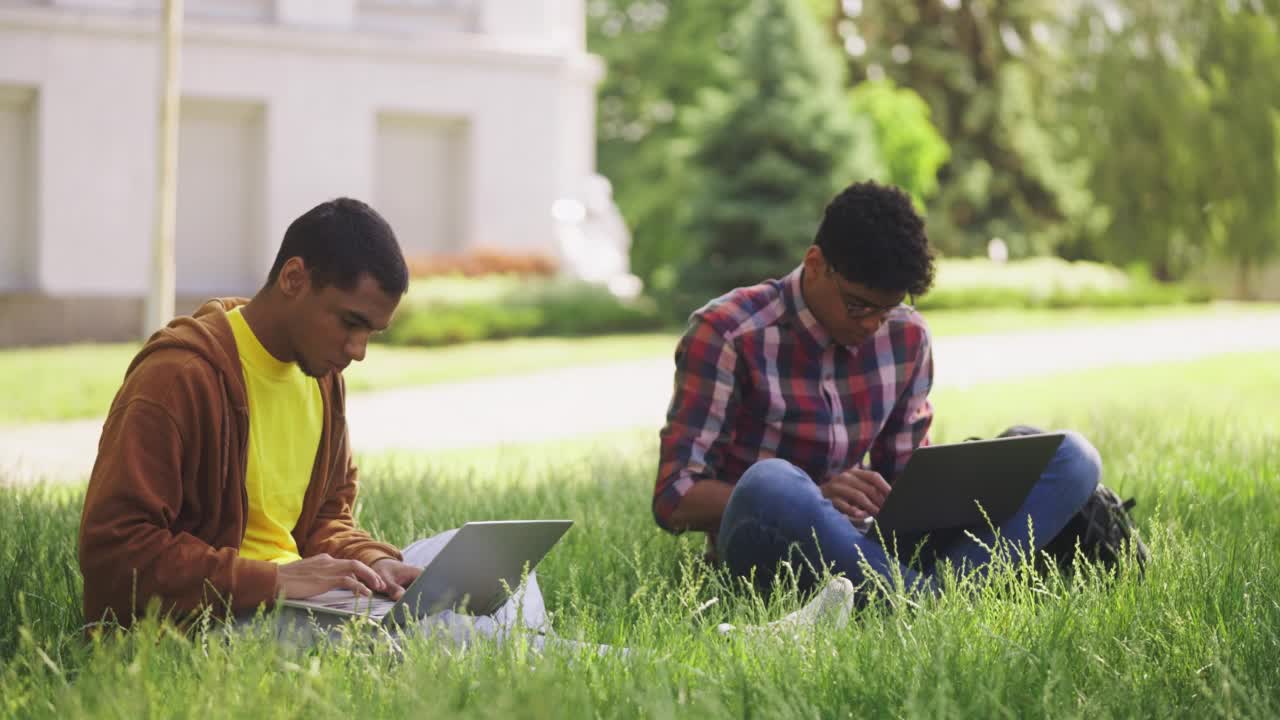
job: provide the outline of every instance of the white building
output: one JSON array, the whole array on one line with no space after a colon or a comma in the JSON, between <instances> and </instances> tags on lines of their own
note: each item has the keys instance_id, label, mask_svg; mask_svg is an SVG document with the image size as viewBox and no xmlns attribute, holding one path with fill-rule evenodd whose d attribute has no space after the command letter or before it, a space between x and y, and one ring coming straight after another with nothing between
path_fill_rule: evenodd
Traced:
<instances>
[{"instance_id":1,"label":"white building","mask_svg":"<svg viewBox=\"0 0 1280 720\"><path fill-rule=\"evenodd\" d=\"M225 293L250 293L263 282L287 223L316 203L343 194L367 200L390 219L408 256L483 246L556 253L552 206L558 197L577 193L594 171L594 103L602 65L586 52L584 0L187 0L183 40L176 261L179 310L188 313L197 299ZM149 274L155 208L161 0L0 0L0 344L137 337Z\"/></svg>"}]
</instances>

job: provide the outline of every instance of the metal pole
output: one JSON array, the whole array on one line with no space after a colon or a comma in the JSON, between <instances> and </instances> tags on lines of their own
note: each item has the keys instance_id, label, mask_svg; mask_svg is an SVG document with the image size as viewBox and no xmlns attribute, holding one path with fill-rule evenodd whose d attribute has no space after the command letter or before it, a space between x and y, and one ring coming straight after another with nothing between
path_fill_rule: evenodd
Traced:
<instances>
[{"instance_id":1,"label":"metal pole","mask_svg":"<svg viewBox=\"0 0 1280 720\"><path fill-rule=\"evenodd\" d=\"M174 316L175 276L174 241L176 221L177 162L180 102L181 46L183 0L165 0L163 22L162 80L158 132L158 163L152 271L142 334L144 339L167 324Z\"/></svg>"}]
</instances>

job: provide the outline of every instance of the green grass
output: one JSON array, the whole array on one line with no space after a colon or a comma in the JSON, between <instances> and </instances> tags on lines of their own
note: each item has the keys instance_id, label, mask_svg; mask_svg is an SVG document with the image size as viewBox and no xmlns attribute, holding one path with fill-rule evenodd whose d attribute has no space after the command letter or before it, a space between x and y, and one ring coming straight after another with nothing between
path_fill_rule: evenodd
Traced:
<instances>
[{"instance_id":1,"label":"green grass","mask_svg":"<svg viewBox=\"0 0 1280 720\"><path fill-rule=\"evenodd\" d=\"M654 333L583 338L534 338L481 342L438 348L404 348L372 344L364 362L353 364L345 373L350 390L354 392L467 380L544 370L567 365L587 365L669 355L673 352L677 335ZM0 396L7 398L0 406L0 424L52 421L104 416L139 345L122 343L0 350Z\"/></svg>"},{"instance_id":2,"label":"green grass","mask_svg":"<svg viewBox=\"0 0 1280 720\"><path fill-rule=\"evenodd\" d=\"M124 377L125 372L138 346L126 343L111 344L87 344L51 347L6 349L0 350L0 395L6 399L0 406L0 424L74 419L104 416Z\"/></svg>"},{"instance_id":3,"label":"green grass","mask_svg":"<svg viewBox=\"0 0 1280 720\"><path fill-rule=\"evenodd\" d=\"M433 347L480 341L519 337L587 337L600 335L659 331L668 325L656 302L647 296L624 302L604 287L557 278L500 277L486 278L436 278L415 280L405 300L401 302L396 319L382 338L385 344L416 347Z\"/></svg>"},{"instance_id":4,"label":"green grass","mask_svg":"<svg viewBox=\"0 0 1280 720\"><path fill-rule=\"evenodd\" d=\"M935 309L922 311L935 337L1059 329L1142 322L1159 319L1194 318L1215 315L1224 317L1280 311L1280 305L1264 303L1240 303L1220 302L1212 304L1190 304L1144 307L1082 308L1050 309L1046 308L991 308L976 310Z\"/></svg>"},{"instance_id":5,"label":"green grass","mask_svg":"<svg viewBox=\"0 0 1280 720\"><path fill-rule=\"evenodd\" d=\"M373 344L364 362L351 365L346 374L350 389L355 392L476 379L577 365L671 357L679 331L577 338L531 338L481 342L438 348L410 348ZM0 421L0 426L7 424L103 417L138 346L126 343L0 350ZM1278 305L1221 303L1212 305L1057 310L1037 309L936 310L925 313L935 336L1050 329L1133 322L1161 318L1276 312Z\"/></svg>"},{"instance_id":6,"label":"green grass","mask_svg":"<svg viewBox=\"0 0 1280 720\"><path fill-rule=\"evenodd\" d=\"M678 336L670 333L645 333L632 335L611 335L583 338L542 337L480 342L437 348L411 348L377 345L370 348L365 361L351 365L345 372L348 387L354 392L469 380L547 370L569 365L584 366L672 355Z\"/></svg>"},{"instance_id":7,"label":"green grass","mask_svg":"<svg viewBox=\"0 0 1280 720\"><path fill-rule=\"evenodd\" d=\"M714 624L765 621L795 607L800 600L784 592L767 603L698 569L699 537L668 537L656 529L648 512L654 465L652 432L616 434L579 442L427 456L365 458L360 523L400 545L470 519L572 516L578 524L540 567L540 579L561 635L635 647L631 661L559 652L533 657L518 643L457 649L415 639L399 660L380 643L354 639L304 652L285 649L262 636L181 635L152 623L125 637L85 646L79 635L79 586L74 544L81 488L0 489L0 604L0 717L548 717L744 717L1275 717L1280 711L1280 419L1272 404L1280 394L1280 366L1274 354L1248 354L1171 365L1086 372L937 394L939 441L992 433L1013 421L1073 427L1091 437L1106 459L1105 482L1139 498L1137 519L1154 556L1143 579L1127 571L1112 583L1087 574L1035 584L1003 571L992 585L912 606L902 598L860 613L848 627L779 639L719 638Z\"/></svg>"}]
</instances>

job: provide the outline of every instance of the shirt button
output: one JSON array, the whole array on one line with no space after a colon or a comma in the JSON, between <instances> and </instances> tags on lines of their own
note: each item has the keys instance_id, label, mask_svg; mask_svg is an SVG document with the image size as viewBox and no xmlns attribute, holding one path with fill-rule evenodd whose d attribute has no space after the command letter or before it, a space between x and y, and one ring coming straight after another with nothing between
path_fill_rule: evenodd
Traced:
<instances>
[{"instance_id":1,"label":"shirt button","mask_svg":"<svg viewBox=\"0 0 1280 720\"><path fill-rule=\"evenodd\" d=\"M833 375L829 373L828 374L824 374L823 378L824 380L825 381L829 382L833 380Z\"/></svg>"}]
</instances>

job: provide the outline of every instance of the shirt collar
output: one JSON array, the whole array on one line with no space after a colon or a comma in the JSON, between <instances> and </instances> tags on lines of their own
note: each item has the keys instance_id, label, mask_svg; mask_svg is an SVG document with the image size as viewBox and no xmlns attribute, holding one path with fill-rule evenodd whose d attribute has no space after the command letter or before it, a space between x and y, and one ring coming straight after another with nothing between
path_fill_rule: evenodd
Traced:
<instances>
[{"instance_id":1,"label":"shirt collar","mask_svg":"<svg viewBox=\"0 0 1280 720\"><path fill-rule=\"evenodd\" d=\"M243 316L241 308L237 307L227 313L228 321L231 325L242 364L262 377L276 380L291 377L295 372L302 373L295 363L286 363L277 359L264 347Z\"/></svg>"},{"instance_id":2,"label":"shirt collar","mask_svg":"<svg viewBox=\"0 0 1280 720\"><path fill-rule=\"evenodd\" d=\"M834 341L805 302L802 290L802 275L804 266L800 265L785 277L783 286L788 305L793 311L805 333L820 347L824 349Z\"/></svg>"}]
</instances>

